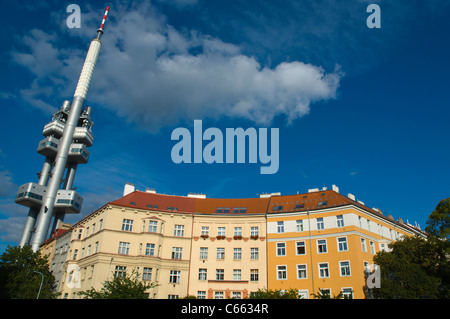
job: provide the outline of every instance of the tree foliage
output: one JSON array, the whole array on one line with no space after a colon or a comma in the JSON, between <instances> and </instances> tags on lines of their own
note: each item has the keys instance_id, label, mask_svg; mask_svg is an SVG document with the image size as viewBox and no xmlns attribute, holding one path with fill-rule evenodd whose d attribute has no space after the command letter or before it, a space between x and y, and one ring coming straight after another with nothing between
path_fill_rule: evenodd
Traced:
<instances>
[{"instance_id":1,"label":"tree foliage","mask_svg":"<svg viewBox=\"0 0 450 319\"><path fill-rule=\"evenodd\" d=\"M381 272L381 288L375 289L374 295L379 298L450 298L450 245L449 241L450 227L450 198L440 201L436 208L428 218L426 231L428 235L428 238L418 237L408 237L390 244L391 252L379 252L374 258L374 262L380 266Z\"/></svg>"},{"instance_id":2,"label":"tree foliage","mask_svg":"<svg viewBox=\"0 0 450 319\"><path fill-rule=\"evenodd\" d=\"M434 210L428 218L427 223L426 232L430 235L434 237L449 240L450 234L450 198L448 198L440 201Z\"/></svg>"},{"instance_id":3,"label":"tree foliage","mask_svg":"<svg viewBox=\"0 0 450 319\"><path fill-rule=\"evenodd\" d=\"M40 252L33 252L30 245L25 245L24 247L14 246L8 246L4 253L0 257L0 298L15 299L36 299L39 293L39 299L54 299L59 295L53 290L56 288L54 276L51 273L48 266L48 256L42 256ZM41 282L43 282L40 294L39 291ZM38 272L42 273L44 277L43 281L41 276Z\"/></svg>"},{"instance_id":4,"label":"tree foliage","mask_svg":"<svg viewBox=\"0 0 450 319\"><path fill-rule=\"evenodd\" d=\"M139 279L139 272L134 271L129 275L127 274L123 276L114 276L113 281L107 281L103 283L103 287L98 291L92 287L92 288L86 291L79 292L78 294L85 297L83 299L147 299L148 297L145 292L147 289L153 288L158 285L152 282L148 283L144 282Z\"/></svg>"},{"instance_id":5,"label":"tree foliage","mask_svg":"<svg viewBox=\"0 0 450 319\"><path fill-rule=\"evenodd\" d=\"M251 292L249 298L250 299L300 299L297 289L291 288L290 288L286 290L275 289L277 290L265 289L259 289L255 292Z\"/></svg>"}]
</instances>

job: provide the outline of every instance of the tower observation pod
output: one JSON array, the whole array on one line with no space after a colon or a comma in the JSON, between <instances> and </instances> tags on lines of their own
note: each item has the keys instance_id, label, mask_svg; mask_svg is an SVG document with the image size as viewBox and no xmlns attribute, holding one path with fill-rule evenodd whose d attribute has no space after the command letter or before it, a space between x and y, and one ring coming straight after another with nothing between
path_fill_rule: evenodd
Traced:
<instances>
[{"instance_id":1,"label":"tower observation pod","mask_svg":"<svg viewBox=\"0 0 450 319\"><path fill-rule=\"evenodd\" d=\"M67 213L80 213L83 197L74 190L73 185L78 164L88 163L89 155L87 148L93 144L93 136L91 130L93 123L90 118L92 110L90 106L83 107L101 47L100 39L103 32L103 27L109 10L108 6L100 27L97 31L97 37L91 41L89 49L77 84L72 102L65 100L58 111L53 114L52 121L45 126L43 131L44 139L39 142L37 152L46 157L40 173L38 183L31 182L20 186L15 199L16 203L29 207L29 211L19 244L22 247L30 243L33 251L37 251L39 247L47 238L52 220L53 219L52 231L58 228Z\"/></svg>"}]
</instances>

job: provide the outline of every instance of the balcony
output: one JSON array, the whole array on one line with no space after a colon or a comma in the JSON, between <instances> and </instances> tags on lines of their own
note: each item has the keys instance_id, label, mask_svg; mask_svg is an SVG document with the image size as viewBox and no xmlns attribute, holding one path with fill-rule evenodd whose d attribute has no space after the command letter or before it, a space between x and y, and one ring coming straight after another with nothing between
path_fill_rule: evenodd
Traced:
<instances>
[{"instance_id":1,"label":"balcony","mask_svg":"<svg viewBox=\"0 0 450 319\"><path fill-rule=\"evenodd\" d=\"M28 183L20 186L15 199L15 202L21 205L31 208L39 209L42 205L42 201L45 195L47 187L45 186L34 183ZM83 200L82 196L73 190L64 190L60 189L57 193L54 206L54 213L76 214L80 212Z\"/></svg>"},{"instance_id":2,"label":"balcony","mask_svg":"<svg viewBox=\"0 0 450 319\"><path fill-rule=\"evenodd\" d=\"M51 136L48 136L48 137L40 141L37 150L38 153L46 157L55 157L57 153L59 144L59 140Z\"/></svg>"},{"instance_id":3,"label":"balcony","mask_svg":"<svg viewBox=\"0 0 450 319\"><path fill-rule=\"evenodd\" d=\"M45 125L44 129L42 134L47 137L52 135L58 139L62 137L65 127L65 123L55 119L51 122ZM73 139L81 143L85 143L88 147L92 146L93 140L93 135L91 131L88 127L76 127L74 133Z\"/></svg>"}]
</instances>

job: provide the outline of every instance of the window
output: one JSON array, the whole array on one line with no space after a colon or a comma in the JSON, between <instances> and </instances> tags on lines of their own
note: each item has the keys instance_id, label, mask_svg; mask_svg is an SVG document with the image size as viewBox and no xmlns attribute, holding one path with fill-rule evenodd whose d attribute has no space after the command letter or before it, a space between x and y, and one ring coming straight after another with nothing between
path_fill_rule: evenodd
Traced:
<instances>
[{"instance_id":1,"label":"window","mask_svg":"<svg viewBox=\"0 0 450 319\"><path fill-rule=\"evenodd\" d=\"M329 276L329 272L328 263L319 263L319 278L328 278Z\"/></svg>"},{"instance_id":2,"label":"window","mask_svg":"<svg viewBox=\"0 0 450 319\"><path fill-rule=\"evenodd\" d=\"M169 279L169 283L180 283L180 271L172 270L170 272Z\"/></svg>"},{"instance_id":3,"label":"window","mask_svg":"<svg viewBox=\"0 0 450 319\"><path fill-rule=\"evenodd\" d=\"M305 264L299 264L301 265L297 265L297 279L307 279L307 265Z\"/></svg>"},{"instance_id":4,"label":"window","mask_svg":"<svg viewBox=\"0 0 450 319\"><path fill-rule=\"evenodd\" d=\"M317 218L317 230L323 230L324 228L324 222L323 218Z\"/></svg>"},{"instance_id":5,"label":"window","mask_svg":"<svg viewBox=\"0 0 450 319\"><path fill-rule=\"evenodd\" d=\"M174 236L180 237L184 236L184 225L175 225L174 230Z\"/></svg>"},{"instance_id":6,"label":"window","mask_svg":"<svg viewBox=\"0 0 450 319\"><path fill-rule=\"evenodd\" d=\"M327 296L328 296L327 298L328 300L331 296L331 289L329 288L319 288L319 291L322 295Z\"/></svg>"},{"instance_id":7,"label":"window","mask_svg":"<svg viewBox=\"0 0 450 319\"><path fill-rule=\"evenodd\" d=\"M226 229L225 227L218 227L218 236L220 236L225 237L225 233Z\"/></svg>"},{"instance_id":8,"label":"window","mask_svg":"<svg viewBox=\"0 0 450 319\"><path fill-rule=\"evenodd\" d=\"M336 215L337 221L337 226L338 228L343 227L344 227L344 222L343 215L338 215L337 217Z\"/></svg>"},{"instance_id":9,"label":"window","mask_svg":"<svg viewBox=\"0 0 450 319\"><path fill-rule=\"evenodd\" d=\"M242 257L242 248L234 248L233 251L233 259L236 260L240 260Z\"/></svg>"},{"instance_id":10,"label":"window","mask_svg":"<svg viewBox=\"0 0 450 319\"><path fill-rule=\"evenodd\" d=\"M352 288L342 288L341 290L342 294L345 299L353 299L353 292Z\"/></svg>"},{"instance_id":11,"label":"window","mask_svg":"<svg viewBox=\"0 0 450 319\"><path fill-rule=\"evenodd\" d=\"M375 247L375 245L373 241L370 241L370 248L371 254L376 254Z\"/></svg>"},{"instance_id":12,"label":"window","mask_svg":"<svg viewBox=\"0 0 450 319\"><path fill-rule=\"evenodd\" d=\"M82 235L82 229L79 229L78 234L78 239L81 239Z\"/></svg>"},{"instance_id":13,"label":"window","mask_svg":"<svg viewBox=\"0 0 450 319\"><path fill-rule=\"evenodd\" d=\"M127 219L123 219L122 230L123 231L132 231L133 221L134 220Z\"/></svg>"},{"instance_id":14,"label":"window","mask_svg":"<svg viewBox=\"0 0 450 319\"><path fill-rule=\"evenodd\" d=\"M250 272L250 281L253 282L258 282L259 280L259 270L257 269L251 269Z\"/></svg>"},{"instance_id":15,"label":"window","mask_svg":"<svg viewBox=\"0 0 450 319\"><path fill-rule=\"evenodd\" d=\"M200 259L207 259L208 257L208 248L206 247L200 247Z\"/></svg>"},{"instance_id":16,"label":"window","mask_svg":"<svg viewBox=\"0 0 450 319\"><path fill-rule=\"evenodd\" d=\"M206 299L206 291L198 291L197 294L197 299Z\"/></svg>"},{"instance_id":17,"label":"window","mask_svg":"<svg viewBox=\"0 0 450 319\"><path fill-rule=\"evenodd\" d=\"M251 227L251 237L258 237L259 235L259 228L257 227Z\"/></svg>"},{"instance_id":18,"label":"window","mask_svg":"<svg viewBox=\"0 0 450 319\"><path fill-rule=\"evenodd\" d=\"M366 238L365 240L365 238L361 238L361 247L363 252L367 252Z\"/></svg>"},{"instance_id":19,"label":"window","mask_svg":"<svg viewBox=\"0 0 450 319\"><path fill-rule=\"evenodd\" d=\"M219 281L223 281L224 279L224 269L216 269L216 280Z\"/></svg>"},{"instance_id":20,"label":"window","mask_svg":"<svg viewBox=\"0 0 450 319\"><path fill-rule=\"evenodd\" d=\"M237 237L242 237L242 227L234 227L234 236Z\"/></svg>"},{"instance_id":21,"label":"window","mask_svg":"<svg viewBox=\"0 0 450 319\"><path fill-rule=\"evenodd\" d=\"M115 270L114 276L120 278L124 278L126 275L126 266L117 266L116 265Z\"/></svg>"},{"instance_id":22,"label":"window","mask_svg":"<svg viewBox=\"0 0 450 319\"><path fill-rule=\"evenodd\" d=\"M182 258L182 247L173 247L172 250L172 259L174 259L181 260Z\"/></svg>"},{"instance_id":23,"label":"window","mask_svg":"<svg viewBox=\"0 0 450 319\"><path fill-rule=\"evenodd\" d=\"M239 291L233 291L232 294L232 299L241 299L241 292Z\"/></svg>"},{"instance_id":24,"label":"window","mask_svg":"<svg viewBox=\"0 0 450 319\"><path fill-rule=\"evenodd\" d=\"M124 242L120 242L119 245L118 254L121 254L128 255L130 246L130 243Z\"/></svg>"},{"instance_id":25,"label":"window","mask_svg":"<svg viewBox=\"0 0 450 319\"><path fill-rule=\"evenodd\" d=\"M209 227L207 226L202 226L201 229L201 236L209 236Z\"/></svg>"},{"instance_id":26,"label":"window","mask_svg":"<svg viewBox=\"0 0 450 319\"><path fill-rule=\"evenodd\" d=\"M304 208L305 204L297 204L295 207L295 209L300 209Z\"/></svg>"},{"instance_id":27,"label":"window","mask_svg":"<svg viewBox=\"0 0 450 319\"><path fill-rule=\"evenodd\" d=\"M279 221L278 223L277 221L277 233L284 233L284 223L283 221Z\"/></svg>"},{"instance_id":28,"label":"window","mask_svg":"<svg viewBox=\"0 0 450 319\"><path fill-rule=\"evenodd\" d=\"M350 276L350 266L349 261L341 261L340 263L339 261L340 269L340 275L343 276Z\"/></svg>"},{"instance_id":29,"label":"window","mask_svg":"<svg viewBox=\"0 0 450 319\"><path fill-rule=\"evenodd\" d=\"M235 280L240 281L241 279L241 269L233 269L233 280Z\"/></svg>"},{"instance_id":30,"label":"window","mask_svg":"<svg viewBox=\"0 0 450 319\"><path fill-rule=\"evenodd\" d=\"M217 248L217 259L224 259L225 257L225 248Z\"/></svg>"},{"instance_id":31,"label":"window","mask_svg":"<svg viewBox=\"0 0 450 319\"><path fill-rule=\"evenodd\" d=\"M148 243L146 245L145 255L150 256L154 256L155 245L156 244Z\"/></svg>"},{"instance_id":32,"label":"window","mask_svg":"<svg viewBox=\"0 0 450 319\"><path fill-rule=\"evenodd\" d=\"M275 211L279 211L283 210L283 206L282 205L280 206L274 206L272 210Z\"/></svg>"},{"instance_id":33,"label":"window","mask_svg":"<svg viewBox=\"0 0 450 319\"><path fill-rule=\"evenodd\" d=\"M99 222L99 232L102 228L103 224L103 220L102 218Z\"/></svg>"},{"instance_id":34,"label":"window","mask_svg":"<svg viewBox=\"0 0 450 319\"><path fill-rule=\"evenodd\" d=\"M285 265L277 265L277 279L279 280L283 280L287 279L287 266Z\"/></svg>"},{"instance_id":35,"label":"window","mask_svg":"<svg viewBox=\"0 0 450 319\"><path fill-rule=\"evenodd\" d=\"M241 208L233 208L233 214L237 214L237 213L241 214L246 213L247 209L248 208L243 207Z\"/></svg>"},{"instance_id":36,"label":"window","mask_svg":"<svg viewBox=\"0 0 450 319\"><path fill-rule=\"evenodd\" d=\"M338 239L337 237L338 245L338 251L346 251L348 250L347 239L346 237L339 237Z\"/></svg>"},{"instance_id":37,"label":"window","mask_svg":"<svg viewBox=\"0 0 450 319\"><path fill-rule=\"evenodd\" d=\"M304 255L306 254L305 243L304 241L299 241L301 242L296 242L296 254L299 255Z\"/></svg>"},{"instance_id":38,"label":"window","mask_svg":"<svg viewBox=\"0 0 450 319\"><path fill-rule=\"evenodd\" d=\"M76 260L78 252L78 249L75 249L74 252L73 256L73 260Z\"/></svg>"},{"instance_id":39,"label":"window","mask_svg":"<svg viewBox=\"0 0 450 319\"><path fill-rule=\"evenodd\" d=\"M216 290L214 299L224 299L224 292L222 291L217 291Z\"/></svg>"},{"instance_id":40,"label":"window","mask_svg":"<svg viewBox=\"0 0 450 319\"><path fill-rule=\"evenodd\" d=\"M143 275L142 279L145 280L151 280L152 272L152 268L144 267L143 270Z\"/></svg>"},{"instance_id":41,"label":"window","mask_svg":"<svg viewBox=\"0 0 450 319\"><path fill-rule=\"evenodd\" d=\"M207 280L207 269L199 269L198 280Z\"/></svg>"},{"instance_id":42,"label":"window","mask_svg":"<svg viewBox=\"0 0 450 319\"><path fill-rule=\"evenodd\" d=\"M285 256L286 254L286 244L284 243L278 243L276 244L277 250L277 256Z\"/></svg>"},{"instance_id":43,"label":"window","mask_svg":"<svg viewBox=\"0 0 450 319\"><path fill-rule=\"evenodd\" d=\"M152 232L156 233L157 231L157 223L159 222L155 221L149 221L148 232Z\"/></svg>"},{"instance_id":44,"label":"window","mask_svg":"<svg viewBox=\"0 0 450 319\"><path fill-rule=\"evenodd\" d=\"M309 299L309 295L308 290L298 290L298 295L300 298L301 299Z\"/></svg>"},{"instance_id":45,"label":"window","mask_svg":"<svg viewBox=\"0 0 450 319\"><path fill-rule=\"evenodd\" d=\"M319 201L318 204L319 207L324 206L326 206L328 203L328 201Z\"/></svg>"},{"instance_id":46,"label":"window","mask_svg":"<svg viewBox=\"0 0 450 319\"><path fill-rule=\"evenodd\" d=\"M250 248L250 252L251 252L250 256L252 260L256 260L259 259L259 248Z\"/></svg>"},{"instance_id":47,"label":"window","mask_svg":"<svg viewBox=\"0 0 450 319\"><path fill-rule=\"evenodd\" d=\"M302 232L303 230L303 220L296 220L296 231L298 232Z\"/></svg>"},{"instance_id":48,"label":"window","mask_svg":"<svg viewBox=\"0 0 450 319\"><path fill-rule=\"evenodd\" d=\"M223 214L221 213L228 214L230 213L230 208L227 208L220 207L216 208L216 213Z\"/></svg>"},{"instance_id":49,"label":"window","mask_svg":"<svg viewBox=\"0 0 450 319\"><path fill-rule=\"evenodd\" d=\"M327 245L326 240L317 240L317 248L318 253L327 253Z\"/></svg>"},{"instance_id":50,"label":"window","mask_svg":"<svg viewBox=\"0 0 450 319\"><path fill-rule=\"evenodd\" d=\"M168 297L168 299L179 299L179 297L180 296L176 295L169 294Z\"/></svg>"}]
</instances>

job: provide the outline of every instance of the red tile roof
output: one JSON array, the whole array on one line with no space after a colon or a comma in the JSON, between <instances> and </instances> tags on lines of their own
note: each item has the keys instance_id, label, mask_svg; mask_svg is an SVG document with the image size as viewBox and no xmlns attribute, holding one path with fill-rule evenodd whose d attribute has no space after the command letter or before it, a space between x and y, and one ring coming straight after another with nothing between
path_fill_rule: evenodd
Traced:
<instances>
[{"instance_id":1,"label":"red tile roof","mask_svg":"<svg viewBox=\"0 0 450 319\"><path fill-rule=\"evenodd\" d=\"M233 209L242 208L246 208L245 213L248 214L262 213L266 213L270 199L271 198L250 198L228 199L224 199L207 198L203 199L196 199L195 212L198 213L211 214L216 213L217 208L226 208L230 210L229 212L233 213Z\"/></svg>"},{"instance_id":2,"label":"red tile roof","mask_svg":"<svg viewBox=\"0 0 450 319\"><path fill-rule=\"evenodd\" d=\"M164 211L175 211L179 213L193 213L195 206L195 198L191 198L180 196L166 195L139 191L135 191L121 198L109 203L109 204L132 208L161 210Z\"/></svg>"}]
</instances>

